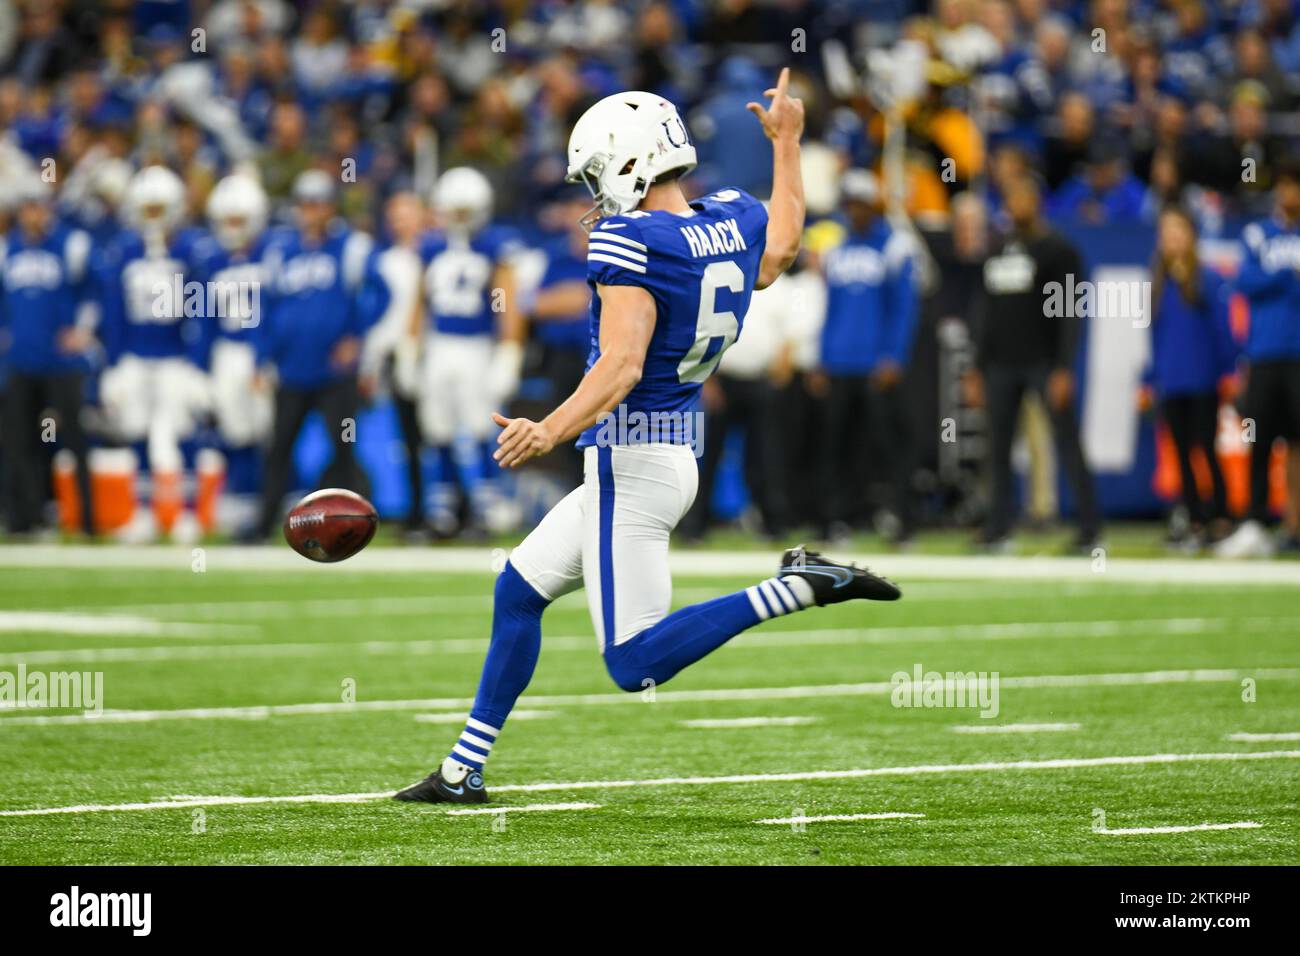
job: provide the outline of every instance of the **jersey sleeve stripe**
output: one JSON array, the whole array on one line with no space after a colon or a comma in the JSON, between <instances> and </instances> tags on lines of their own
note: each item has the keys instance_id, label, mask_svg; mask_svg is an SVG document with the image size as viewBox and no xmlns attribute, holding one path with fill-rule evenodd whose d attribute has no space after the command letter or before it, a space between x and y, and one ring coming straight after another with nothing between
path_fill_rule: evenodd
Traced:
<instances>
[{"instance_id":1,"label":"jersey sleeve stripe","mask_svg":"<svg viewBox=\"0 0 1300 956\"><path fill-rule=\"evenodd\" d=\"M605 233L598 231L593 231L590 235L591 241L611 241L643 252L647 251L647 247L643 243L612 233Z\"/></svg>"},{"instance_id":2,"label":"jersey sleeve stripe","mask_svg":"<svg viewBox=\"0 0 1300 956\"><path fill-rule=\"evenodd\" d=\"M621 256L639 262L644 263L648 261L646 255L632 250L601 243L593 242L589 244L589 252L594 252L599 251Z\"/></svg>"},{"instance_id":3,"label":"jersey sleeve stripe","mask_svg":"<svg viewBox=\"0 0 1300 956\"><path fill-rule=\"evenodd\" d=\"M645 266L625 259L618 258L600 253L591 253L588 257L588 261L599 261L622 267L638 273L645 274L647 270Z\"/></svg>"}]
</instances>

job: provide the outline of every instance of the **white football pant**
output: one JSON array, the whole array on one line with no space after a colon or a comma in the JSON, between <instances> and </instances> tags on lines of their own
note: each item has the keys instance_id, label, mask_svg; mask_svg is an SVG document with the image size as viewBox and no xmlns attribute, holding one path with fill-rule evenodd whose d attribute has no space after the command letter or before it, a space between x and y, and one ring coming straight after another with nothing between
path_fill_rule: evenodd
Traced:
<instances>
[{"instance_id":1,"label":"white football pant","mask_svg":"<svg viewBox=\"0 0 1300 956\"><path fill-rule=\"evenodd\" d=\"M698 463L690 445L647 444L584 449L584 484L562 499L512 553L509 560L522 577L542 595L551 600L584 585L599 647L623 643L662 620L669 613L672 588L668 557L669 534L692 505L698 486Z\"/></svg>"}]
</instances>

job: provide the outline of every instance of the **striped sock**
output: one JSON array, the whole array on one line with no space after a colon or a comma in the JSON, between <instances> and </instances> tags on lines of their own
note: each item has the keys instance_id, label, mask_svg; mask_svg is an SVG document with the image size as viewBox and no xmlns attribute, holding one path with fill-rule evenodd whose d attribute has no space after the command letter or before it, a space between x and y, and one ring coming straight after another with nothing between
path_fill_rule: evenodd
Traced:
<instances>
[{"instance_id":1,"label":"striped sock","mask_svg":"<svg viewBox=\"0 0 1300 956\"><path fill-rule=\"evenodd\" d=\"M744 589L754 611L758 614L760 621L766 620L808 608L814 604L814 596L810 585L800 577L789 576L782 578L774 577Z\"/></svg>"},{"instance_id":2,"label":"striped sock","mask_svg":"<svg viewBox=\"0 0 1300 956\"><path fill-rule=\"evenodd\" d=\"M442 775L448 782L456 783L471 771L481 771L501 730L471 716L467 720L466 726L452 750L442 765Z\"/></svg>"}]
</instances>

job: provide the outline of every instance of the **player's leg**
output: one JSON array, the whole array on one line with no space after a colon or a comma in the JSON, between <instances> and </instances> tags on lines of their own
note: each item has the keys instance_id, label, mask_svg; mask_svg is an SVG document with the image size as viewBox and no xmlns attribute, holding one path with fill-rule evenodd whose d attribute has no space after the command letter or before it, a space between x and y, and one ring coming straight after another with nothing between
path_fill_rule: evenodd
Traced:
<instances>
[{"instance_id":1,"label":"player's leg","mask_svg":"<svg viewBox=\"0 0 1300 956\"><path fill-rule=\"evenodd\" d=\"M95 534L91 477L89 463L89 441L80 420L84 393L83 377L77 373L68 373L48 378L50 400L59 418L59 437L61 444L72 452L76 460L76 479L81 506L81 520L84 533L91 536Z\"/></svg>"},{"instance_id":2,"label":"player's leg","mask_svg":"<svg viewBox=\"0 0 1300 956\"><path fill-rule=\"evenodd\" d=\"M425 440L431 448L430 462L431 472L427 486L429 494L428 502L433 529L438 535L449 536L456 531L456 506L455 497L458 480L453 448L458 418L457 410L459 401L455 375L458 336L432 335L426 354L420 398L420 424Z\"/></svg>"},{"instance_id":3,"label":"player's leg","mask_svg":"<svg viewBox=\"0 0 1300 956\"><path fill-rule=\"evenodd\" d=\"M984 375L989 443L989 455L991 479L990 504L982 535L983 543L996 546L1006 539L1014 522L1014 477L1011 458L1016 428L1024 395L1024 384L1018 369L995 367L987 370Z\"/></svg>"},{"instance_id":4,"label":"player's leg","mask_svg":"<svg viewBox=\"0 0 1300 956\"><path fill-rule=\"evenodd\" d=\"M501 471L492 455L497 447L495 440L498 429L490 417L497 409L490 385L490 373L494 343L489 336L477 336L467 339L462 362L459 368L460 383L458 389L462 399L463 431L474 443L475 457L462 472L475 523L492 534L507 531L511 525L501 489Z\"/></svg>"},{"instance_id":5,"label":"player's leg","mask_svg":"<svg viewBox=\"0 0 1300 956\"><path fill-rule=\"evenodd\" d=\"M318 407L334 445L334 457L322 477L322 483L328 487L345 487L367 498L371 494L369 478L358 462L355 452L355 444L359 398L356 380L350 375L325 387L320 393Z\"/></svg>"},{"instance_id":6,"label":"player's leg","mask_svg":"<svg viewBox=\"0 0 1300 956\"><path fill-rule=\"evenodd\" d=\"M552 601L582 584L583 491L580 487L561 500L512 554L496 580L491 638L476 697L462 733L438 770L425 779L395 795L398 800L426 802L484 802L487 798L482 781L482 770L511 710L531 679L541 649L541 614Z\"/></svg>"},{"instance_id":7,"label":"player's leg","mask_svg":"<svg viewBox=\"0 0 1300 956\"><path fill-rule=\"evenodd\" d=\"M293 446L315 398L312 391L290 388L281 384L276 389L274 397L274 409L271 446L267 456L262 498L259 517L254 529L255 537L265 539L279 517L285 493L288 489L291 477Z\"/></svg>"},{"instance_id":8,"label":"player's leg","mask_svg":"<svg viewBox=\"0 0 1300 956\"><path fill-rule=\"evenodd\" d=\"M586 453L586 526L583 543L583 571L593 620L610 676L621 689L633 691L662 683L743 631L765 620L819 605L859 597L890 600L900 596L895 586L861 569L830 564L814 554L805 559L803 550L788 552L777 575L735 593L668 613L672 595L667 546L671 531L690 506L696 491L696 464L689 446L648 445L642 446L589 448Z\"/></svg>"}]
</instances>

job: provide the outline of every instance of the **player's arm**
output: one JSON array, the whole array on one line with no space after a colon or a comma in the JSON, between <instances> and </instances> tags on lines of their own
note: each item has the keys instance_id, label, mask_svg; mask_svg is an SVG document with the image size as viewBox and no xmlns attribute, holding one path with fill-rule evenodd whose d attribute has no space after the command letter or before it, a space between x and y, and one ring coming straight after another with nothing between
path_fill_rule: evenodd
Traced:
<instances>
[{"instance_id":1,"label":"player's arm","mask_svg":"<svg viewBox=\"0 0 1300 956\"><path fill-rule=\"evenodd\" d=\"M776 87L764 92L772 100L767 110L757 103L747 103L747 108L757 116L773 147L773 183L770 201L765 250L761 262L756 288L762 289L772 284L795 260L798 254L805 217L805 205L801 171L799 143L804 124L804 108L801 101L788 96L789 68L783 68Z\"/></svg>"},{"instance_id":2,"label":"player's arm","mask_svg":"<svg viewBox=\"0 0 1300 956\"><path fill-rule=\"evenodd\" d=\"M517 302L517 282L514 269L505 259L495 267L492 277L492 297L501 299L502 307L497 328L498 338L486 375L486 386L493 402L497 404L506 402L517 390L523 366L524 344L527 333L526 319Z\"/></svg>"},{"instance_id":3,"label":"player's arm","mask_svg":"<svg viewBox=\"0 0 1300 956\"><path fill-rule=\"evenodd\" d=\"M571 396L540 423L521 418L509 419L494 413L494 421L503 428L494 457L502 467L514 467L532 458L549 452L555 445L575 438L620 403L640 380L645 356L656 323L656 307L652 295L643 288L629 285L599 285L597 291L601 298L600 356Z\"/></svg>"}]
</instances>

